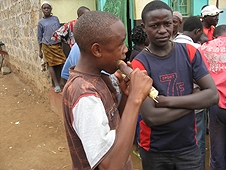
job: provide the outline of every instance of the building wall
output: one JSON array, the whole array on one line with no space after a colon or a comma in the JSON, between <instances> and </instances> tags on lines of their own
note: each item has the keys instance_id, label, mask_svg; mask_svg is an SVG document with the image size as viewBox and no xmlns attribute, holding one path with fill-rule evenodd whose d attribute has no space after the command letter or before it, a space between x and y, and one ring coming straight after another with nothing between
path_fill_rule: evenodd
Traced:
<instances>
[{"instance_id":1,"label":"building wall","mask_svg":"<svg viewBox=\"0 0 226 170\"><path fill-rule=\"evenodd\" d=\"M134 0L134 20L141 20L141 13L146 4L150 2L150 0Z\"/></svg>"},{"instance_id":2,"label":"building wall","mask_svg":"<svg viewBox=\"0 0 226 170\"><path fill-rule=\"evenodd\" d=\"M43 0L1 0L0 11L0 39L5 45L4 49L10 54L5 58L4 64L11 68L15 72L16 72L26 80L26 82L33 84L41 93L44 92L52 86L52 82L48 71L44 72L40 72L40 59L38 55L39 47L37 41L37 24L42 15L40 6ZM95 0L84 0L80 1L68 0L48 0L53 6L53 14L59 17L61 23L63 23L71 20L77 18L77 14L76 12L78 7L83 5L88 7L92 10L95 10Z\"/></svg>"},{"instance_id":3,"label":"building wall","mask_svg":"<svg viewBox=\"0 0 226 170\"><path fill-rule=\"evenodd\" d=\"M8 65L13 71L17 71L28 83L32 83L37 86L40 91L44 91L46 87L51 87L51 81L48 72L43 72L45 73L40 72L40 59L38 56L38 49L39 49L37 41L37 24L40 17L41 17L40 4L38 0L1 0L0 11L0 39L5 45L5 49L10 54L5 57L5 61L4 64Z\"/></svg>"},{"instance_id":4,"label":"building wall","mask_svg":"<svg viewBox=\"0 0 226 170\"><path fill-rule=\"evenodd\" d=\"M77 18L77 9L81 6L85 6L89 8L91 10L96 10L96 4L95 0L47 0L52 4L53 8L53 11L52 9L53 14L57 16L62 24L63 23L64 23ZM41 0L42 3L45 0Z\"/></svg>"}]
</instances>

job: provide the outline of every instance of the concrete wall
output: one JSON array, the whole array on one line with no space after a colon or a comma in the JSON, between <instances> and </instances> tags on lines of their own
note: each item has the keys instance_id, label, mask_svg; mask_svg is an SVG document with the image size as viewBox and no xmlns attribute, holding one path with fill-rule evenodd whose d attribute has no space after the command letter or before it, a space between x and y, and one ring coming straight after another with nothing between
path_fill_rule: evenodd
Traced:
<instances>
[{"instance_id":1,"label":"concrete wall","mask_svg":"<svg viewBox=\"0 0 226 170\"><path fill-rule=\"evenodd\" d=\"M141 20L141 13L146 4L147 4L151 1L149 0L134 0L134 20Z\"/></svg>"},{"instance_id":2,"label":"concrete wall","mask_svg":"<svg viewBox=\"0 0 226 170\"><path fill-rule=\"evenodd\" d=\"M62 24L63 23L64 23L77 18L77 9L81 6L85 6L89 8L91 10L96 10L96 4L95 0L48 0L52 5L53 7L53 11L52 9L53 14L57 16ZM42 3L45 0L41 0Z\"/></svg>"},{"instance_id":3,"label":"concrete wall","mask_svg":"<svg viewBox=\"0 0 226 170\"><path fill-rule=\"evenodd\" d=\"M18 72L26 81L26 82L34 85L43 93L47 88L51 87L51 80L48 72L40 72L40 59L38 56L37 30L37 25L38 21L41 17L40 3L39 0L1 0L0 11L0 39L5 45L5 49L10 55L5 58L5 62L4 64L9 66L14 72Z\"/></svg>"},{"instance_id":4,"label":"concrete wall","mask_svg":"<svg viewBox=\"0 0 226 170\"><path fill-rule=\"evenodd\" d=\"M5 45L5 50L10 54L5 59L4 65L10 67L13 71L18 73L28 83L33 84L36 89L42 93L46 92L52 85L51 78L48 71L44 72L40 72L40 59L38 55L38 51L39 49L37 41L37 24L39 20L43 15L40 6L43 1L41 0L0 0L0 39ZM67 22L78 17L76 13L78 7L83 5L88 7L92 10L95 10L95 1L93 0L73 1L75 0L48 0L53 6L53 14L59 17L61 23Z\"/></svg>"}]
</instances>

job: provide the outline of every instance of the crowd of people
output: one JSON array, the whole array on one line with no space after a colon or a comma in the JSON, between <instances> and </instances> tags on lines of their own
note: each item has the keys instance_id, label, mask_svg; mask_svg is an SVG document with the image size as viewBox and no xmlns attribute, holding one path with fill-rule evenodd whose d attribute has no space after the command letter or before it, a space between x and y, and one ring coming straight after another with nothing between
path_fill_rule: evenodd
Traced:
<instances>
[{"instance_id":1,"label":"crowd of people","mask_svg":"<svg viewBox=\"0 0 226 170\"><path fill-rule=\"evenodd\" d=\"M134 27L129 35L133 45L127 65L134 69L128 78L117 66L119 60L125 60L128 49L125 44L126 32L124 25L118 17L108 12L93 11L83 6L77 10L78 19L69 22L61 26L57 17L52 15L52 5L45 0L41 6L43 17L38 23L38 38L40 58L44 58L48 66L55 88L55 92L63 92L63 111L66 134L72 160L72 169L118 169L133 170L133 165L130 155L134 141L137 147L134 153L141 159L143 170L205 170L206 144L205 145L207 122L210 132L210 170L226 170L226 164L226 73L226 25L217 26L219 14L224 12L213 5L205 5L201 10L201 17L191 16L184 21L182 14L178 11L174 11L165 3L161 1L150 1L143 9L141 14L142 23ZM61 45L62 41L68 43L71 48L69 56L65 57ZM159 92L156 100L148 97L152 86ZM59 64L62 68L60 83L53 68ZM179 32L181 26L183 31Z\"/></svg>"}]
</instances>

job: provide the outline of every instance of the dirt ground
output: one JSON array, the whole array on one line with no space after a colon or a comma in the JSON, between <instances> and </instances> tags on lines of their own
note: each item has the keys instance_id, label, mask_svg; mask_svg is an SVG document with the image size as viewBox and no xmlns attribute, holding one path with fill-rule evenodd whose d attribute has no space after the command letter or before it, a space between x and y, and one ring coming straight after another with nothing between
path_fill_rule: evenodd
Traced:
<instances>
[{"instance_id":1,"label":"dirt ground","mask_svg":"<svg viewBox=\"0 0 226 170\"><path fill-rule=\"evenodd\" d=\"M0 170L71 170L71 159L69 153L63 123L60 117L51 110L49 101L35 93L30 86L21 81L21 79L16 74L12 73L7 75L0 75L0 130ZM132 154L135 170L142 170L140 160Z\"/></svg>"},{"instance_id":2,"label":"dirt ground","mask_svg":"<svg viewBox=\"0 0 226 170\"><path fill-rule=\"evenodd\" d=\"M29 85L21 81L21 79L16 74L12 73L7 75L0 75L0 152L0 170L71 170L71 159L69 153L63 123L60 117L51 110L49 100L35 93ZM141 160L133 154L131 154L135 170L142 170L141 164ZM207 135L207 143L206 170L209 170L209 146L209 140Z\"/></svg>"}]
</instances>

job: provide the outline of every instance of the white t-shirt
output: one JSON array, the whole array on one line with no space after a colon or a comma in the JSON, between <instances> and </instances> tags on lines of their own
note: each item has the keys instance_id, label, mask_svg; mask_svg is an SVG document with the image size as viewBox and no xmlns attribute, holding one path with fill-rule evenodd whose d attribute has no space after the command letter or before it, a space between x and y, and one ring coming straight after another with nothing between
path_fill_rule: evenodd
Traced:
<instances>
[{"instance_id":1,"label":"white t-shirt","mask_svg":"<svg viewBox=\"0 0 226 170\"><path fill-rule=\"evenodd\" d=\"M91 168L96 165L105 154L109 151L113 144L115 140L116 132L116 130L110 130L108 119L105 110L104 106L100 98L93 96L89 95L91 96L85 96L80 99L79 100L76 104L72 110L73 114L73 119L72 125L75 131L79 137L81 141L89 163L91 167Z\"/></svg>"}]
</instances>

